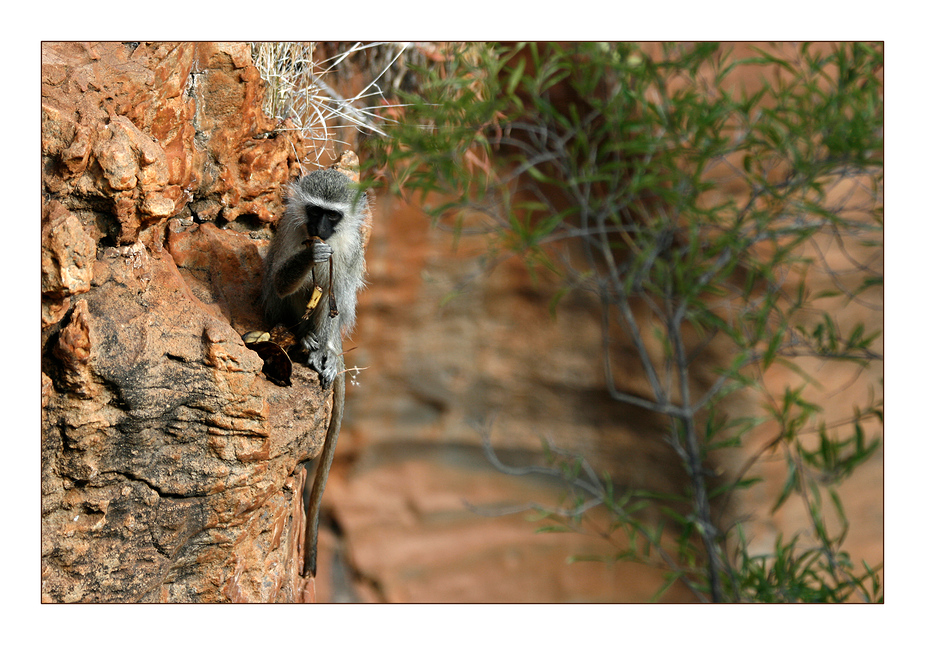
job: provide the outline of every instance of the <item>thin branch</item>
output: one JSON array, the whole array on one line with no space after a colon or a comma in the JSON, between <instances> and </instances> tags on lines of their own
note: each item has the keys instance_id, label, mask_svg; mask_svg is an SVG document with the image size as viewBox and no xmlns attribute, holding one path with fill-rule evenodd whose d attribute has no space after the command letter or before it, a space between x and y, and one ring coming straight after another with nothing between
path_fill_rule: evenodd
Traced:
<instances>
[{"instance_id":1,"label":"thin branch","mask_svg":"<svg viewBox=\"0 0 925 645\"><path fill-rule=\"evenodd\" d=\"M490 440L491 422L485 425L481 431L484 451L490 463L504 473L517 476L530 475L540 475L551 476L573 488L580 488L592 498L578 506L576 510L548 507L538 504L515 505L504 509L479 510L471 504L465 504L480 514L501 515L532 510L567 517L578 517L591 508L606 504L606 491L584 458L579 455L564 455L579 460L586 474L591 474L594 483L575 478L566 478L561 470L545 467L530 466L524 467L514 467L506 465L497 457ZM687 571L675 562L674 558L665 550L647 528L637 523L618 505L608 504L608 508L615 512L623 522L628 523L646 539L669 569L678 575L678 579L702 602L708 602L708 598L703 595L688 575Z\"/></svg>"}]
</instances>

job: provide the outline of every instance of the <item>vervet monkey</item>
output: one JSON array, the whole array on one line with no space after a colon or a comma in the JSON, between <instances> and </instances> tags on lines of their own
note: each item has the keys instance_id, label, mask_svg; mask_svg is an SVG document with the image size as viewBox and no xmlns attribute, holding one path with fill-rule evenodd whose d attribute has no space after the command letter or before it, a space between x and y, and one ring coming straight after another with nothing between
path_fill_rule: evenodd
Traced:
<instances>
[{"instance_id":1,"label":"vervet monkey","mask_svg":"<svg viewBox=\"0 0 925 645\"><path fill-rule=\"evenodd\" d=\"M303 575L315 576L317 561L317 542L320 514L320 502L327 480L343 415L345 383L341 335L351 332L355 324L357 293L365 284L364 232L369 212L368 198L347 175L337 170L325 169L315 171L291 183L288 188L287 208L273 239L266 259L262 290L262 301L267 320L272 326L281 323L294 329L295 335L307 353L307 363L318 373L322 387L326 389L334 384L332 415L313 483L306 519L305 560ZM312 297L317 287L322 291L320 300Z\"/></svg>"}]
</instances>

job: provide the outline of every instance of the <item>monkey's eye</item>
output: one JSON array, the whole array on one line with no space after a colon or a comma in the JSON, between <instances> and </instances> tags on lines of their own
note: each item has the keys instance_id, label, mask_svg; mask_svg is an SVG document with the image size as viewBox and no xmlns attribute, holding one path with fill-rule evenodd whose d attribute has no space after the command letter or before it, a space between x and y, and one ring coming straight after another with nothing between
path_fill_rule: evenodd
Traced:
<instances>
[{"instance_id":1,"label":"monkey's eye","mask_svg":"<svg viewBox=\"0 0 925 645\"><path fill-rule=\"evenodd\" d=\"M333 225L335 225L343 218L343 214L340 210L324 208L312 205L306 206L306 215L309 220L326 220Z\"/></svg>"}]
</instances>

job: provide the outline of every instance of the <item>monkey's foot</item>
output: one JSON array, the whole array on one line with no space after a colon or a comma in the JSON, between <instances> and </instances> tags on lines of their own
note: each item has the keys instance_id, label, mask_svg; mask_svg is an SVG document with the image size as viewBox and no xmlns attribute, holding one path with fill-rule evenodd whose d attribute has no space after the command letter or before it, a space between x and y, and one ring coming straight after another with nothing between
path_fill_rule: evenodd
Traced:
<instances>
[{"instance_id":1,"label":"monkey's foot","mask_svg":"<svg viewBox=\"0 0 925 645\"><path fill-rule=\"evenodd\" d=\"M308 365L318 373L321 383L323 389L328 389L338 375L338 362L336 356L329 351L319 350L309 352Z\"/></svg>"},{"instance_id":2,"label":"monkey's foot","mask_svg":"<svg viewBox=\"0 0 925 645\"><path fill-rule=\"evenodd\" d=\"M310 354L317 352L321 348L322 342L314 335L316 334L310 332L301 339L301 343L305 350Z\"/></svg>"}]
</instances>

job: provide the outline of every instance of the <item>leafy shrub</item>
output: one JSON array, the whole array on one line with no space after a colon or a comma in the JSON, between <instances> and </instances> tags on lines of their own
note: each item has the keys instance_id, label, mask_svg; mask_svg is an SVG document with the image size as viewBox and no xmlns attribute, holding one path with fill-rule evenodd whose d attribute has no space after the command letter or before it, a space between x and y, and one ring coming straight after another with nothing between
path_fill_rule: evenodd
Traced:
<instances>
[{"instance_id":1,"label":"leafy shrub","mask_svg":"<svg viewBox=\"0 0 925 645\"><path fill-rule=\"evenodd\" d=\"M590 507L606 507L612 521L609 531L625 533L631 546L612 555L666 568L666 589L677 580L702 599L713 601L882 601L879 568L863 564L859 574L843 547L848 525L836 487L880 446L869 425L882 420L882 403L873 397L839 427L827 426L801 386L777 394L764 377L782 365L812 383L802 364L806 356L846 362L869 376L879 329L840 329L832 300L882 308L882 44L755 46L748 57L716 44L664 45L656 51L629 43L485 44L451 47L443 62L416 69L419 91L400 96L407 105L406 119L373 145L375 166L389 169L388 183L396 192L441 195L429 214L461 231L479 227L495 259L517 254L531 267L554 271L562 285L552 309L568 291L579 289L595 294L602 307L601 335L607 385L612 398L662 415L662 431L685 465L690 484L684 499L669 499L650 490L617 490L605 474L595 474L581 458L552 453L542 470L556 472L572 485L569 507L547 509L543 516L576 531ZM760 481L753 466L771 454L786 460L788 476L777 494L774 510L796 495L807 513L811 536L778 536L773 553L750 553L743 518L727 517L729 496ZM712 452L741 449L745 435L773 422L775 437L731 476L719 477L707 466ZM633 348L650 387L646 396L627 391L613 378L614 328L619 328ZM725 348L727 359L704 388L693 379L708 346ZM728 396L752 390L764 405L736 418L723 407ZM759 83L733 82L736 72Z\"/></svg>"}]
</instances>

